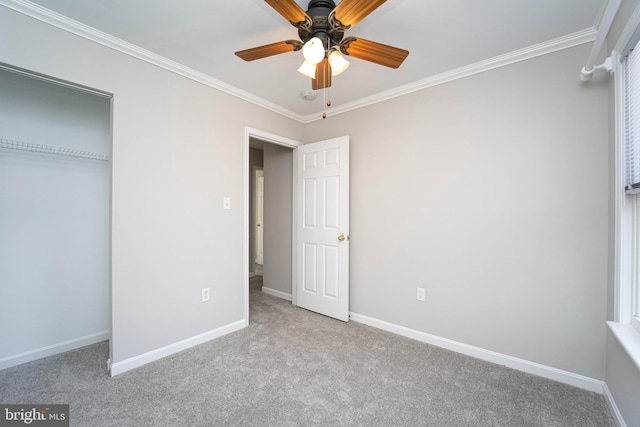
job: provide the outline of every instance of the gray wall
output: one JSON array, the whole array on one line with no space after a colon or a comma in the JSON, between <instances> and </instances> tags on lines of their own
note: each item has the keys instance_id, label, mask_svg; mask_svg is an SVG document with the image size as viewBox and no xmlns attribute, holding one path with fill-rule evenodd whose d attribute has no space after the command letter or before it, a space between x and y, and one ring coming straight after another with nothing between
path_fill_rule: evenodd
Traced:
<instances>
[{"instance_id":1,"label":"gray wall","mask_svg":"<svg viewBox=\"0 0 640 427\"><path fill-rule=\"evenodd\" d=\"M265 175L264 192L265 204L264 209L264 253L263 286L290 295L292 290L292 195L293 153L292 149L272 144L264 144L264 171Z\"/></svg>"},{"instance_id":2,"label":"gray wall","mask_svg":"<svg viewBox=\"0 0 640 427\"><path fill-rule=\"evenodd\" d=\"M0 150L0 302L0 360L73 340L96 342L105 339L109 328L109 199L110 165L106 162L15 151ZM0 138L32 143L110 154L110 101L104 98L0 70Z\"/></svg>"},{"instance_id":3,"label":"gray wall","mask_svg":"<svg viewBox=\"0 0 640 427\"><path fill-rule=\"evenodd\" d=\"M351 136L351 312L597 379L604 379L606 325L608 218L608 92L606 84L582 85L578 77L592 46L583 45L486 72L306 125L305 143L345 134ZM416 302L417 286L426 288L426 303Z\"/></svg>"},{"instance_id":4,"label":"gray wall","mask_svg":"<svg viewBox=\"0 0 640 427\"><path fill-rule=\"evenodd\" d=\"M298 140L302 138L302 124L227 94L25 16L0 6L0 28L10 36L0 38L0 61L109 92L114 94L112 185L112 361L117 363L237 322L244 320L245 226L244 210L245 152L243 141L246 126ZM201 304L200 295L202 287L211 287L211 301ZM223 197L231 197L231 210L223 210Z\"/></svg>"}]
</instances>

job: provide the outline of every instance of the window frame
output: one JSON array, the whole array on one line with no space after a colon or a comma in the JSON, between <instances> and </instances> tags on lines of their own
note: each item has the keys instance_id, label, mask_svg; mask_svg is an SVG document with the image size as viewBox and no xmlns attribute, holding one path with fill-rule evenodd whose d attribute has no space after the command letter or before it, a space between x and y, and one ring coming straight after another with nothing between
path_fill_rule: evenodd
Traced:
<instances>
[{"instance_id":1,"label":"window frame","mask_svg":"<svg viewBox=\"0 0 640 427\"><path fill-rule=\"evenodd\" d=\"M626 60L630 52L638 43L640 39L640 17L636 14L635 19L630 20L626 35L621 37L612 54L614 70L615 110L615 169L614 198L616 219L615 224L615 259L614 320L620 323L633 326L636 331L640 332L640 189L629 191L625 190L626 170L625 158L626 92ZM636 52L640 56L640 47Z\"/></svg>"}]
</instances>

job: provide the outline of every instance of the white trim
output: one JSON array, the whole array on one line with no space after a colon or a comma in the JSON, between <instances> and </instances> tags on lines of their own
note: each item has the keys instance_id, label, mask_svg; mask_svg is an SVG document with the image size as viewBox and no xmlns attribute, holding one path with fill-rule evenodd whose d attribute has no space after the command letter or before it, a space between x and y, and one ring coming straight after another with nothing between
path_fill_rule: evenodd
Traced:
<instances>
[{"instance_id":1,"label":"white trim","mask_svg":"<svg viewBox=\"0 0 640 427\"><path fill-rule=\"evenodd\" d=\"M250 192L249 185L250 153L250 146L249 142L250 136L250 128L245 127L244 135L243 154L243 214L244 227L243 228L243 248L244 284L244 318L245 326L249 326L249 281L250 277L249 270L250 261L249 250L250 230L249 232L250 222L249 202ZM255 270L255 262L254 267Z\"/></svg>"},{"instance_id":2,"label":"white trim","mask_svg":"<svg viewBox=\"0 0 640 427\"><path fill-rule=\"evenodd\" d=\"M292 229L291 239L292 255L291 265L292 265L291 273L292 297L291 302L293 306L298 306L297 301L297 278L296 261L297 255L296 251L297 231L297 187L296 178L298 174L297 152L294 150L292 157L292 189L291 198L292 202L291 207Z\"/></svg>"},{"instance_id":3,"label":"white trim","mask_svg":"<svg viewBox=\"0 0 640 427\"><path fill-rule=\"evenodd\" d=\"M245 129L245 135L266 142L290 148L295 148L303 145L303 143L286 137L281 136L257 129L246 126ZM248 137L247 142L248 144Z\"/></svg>"},{"instance_id":4,"label":"white trim","mask_svg":"<svg viewBox=\"0 0 640 427\"><path fill-rule=\"evenodd\" d=\"M140 355L129 358L119 362L115 362L111 364L111 376L115 376L139 367L204 343L242 329L246 327L245 321L241 320L218 328L169 345L151 351Z\"/></svg>"},{"instance_id":5,"label":"white trim","mask_svg":"<svg viewBox=\"0 0 640 427\"><path fill-rule=\"evenodd\" d=\"M619 51L615 50L611 54L614 73L614 118L615 122L614 131L614 186L613 190L614 204L614 272L614 320L621 322L628 321L630 314L626 303L626 298L630 281L628 263L627 244L623 230L629 227L625 218L625 208L626 196L624 188L625 177L624 154L624 111L625 107L624 92L624 74Z\"/></svg>"},{"instance_id":6,"label":"white trim","mask_svg":"<svg viewBox=\"0 0 640 427\"><path fill-rule=\"evenodd\" d=\"M330 114L332 116L388 100L456 80L494 69L580 45L595 41L598 31L594 28L587 29L532 46L455 69L421 80L342 105L332 107ZM317 113L303 117L304 124L320 120Z\"/></svg>"},{"instance_id":7,"label":"white trim","mask_svg":"<svg viewBox=\"0 0 640 427\"><path fill-rule=\"evenodd\" d=\"M266 294L286 300L290 302L292 301L292 295L287 293L263 286L262 288L262 292Z\"/></svg>"},{"instance_id":8,"label":"white trim","mask_svg":"<svg viewBox=\"0 0 640 427\"><path fill-rule=\"evenodd\" d=\"M605 382L578 374L507 355L426 333L354 313L350 313L351 320L403 336L469 356L542 377L590 391L602 394Z\"/></svg>"},{"instance_id":9,"label":"white trim","mask_svg":"<svg viewBox=\"0 0 640 427\"><path fill-rule=\"evenodd\" d=\"M0 0L1 5L28 16L71 33L178 74L182 76L216 89L297 121L306 124L320 119L316 113L304 116L265 100L243 90L225 83L205 74L86 25L27 0ZM532 46L472 64L348 103L340 106L332 107L331 116L336 115L425 89L431 87L493 69L590 42L596 40L597 30L593 27Z\"/></svg>"},{"instance_id":10,"label":"white trim","mask_svg":"<svg viewBox=\"0 0 640 427\"><path fill-rule=\"evenodd\" d=\"M605 382L603 389L603 393L605 400L618 427L628 427L617 405L611 392L606 383Z\"/></svg>"},{"instance_id":11,"label":"white trim","mask_svg":"<svg viewBox=\"0 0 640 427\"><path fill-rule=\"evenodd\" d=\"M6 357L0 359L0 370L5 369L36 360L73 350L90 345L105 341L109 339L109 331L105 331L62 342Z\"/></svg>"}]
</instances>

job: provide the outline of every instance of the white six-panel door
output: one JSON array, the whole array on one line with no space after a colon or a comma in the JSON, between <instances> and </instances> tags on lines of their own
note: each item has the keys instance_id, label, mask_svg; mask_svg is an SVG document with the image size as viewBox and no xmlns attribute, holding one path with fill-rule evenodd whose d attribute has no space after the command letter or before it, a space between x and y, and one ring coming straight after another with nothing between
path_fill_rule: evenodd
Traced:
<instances>
[{"instance_id":1,"label":"white six-panel door","mask_svg":"<svg viewBox=\"0 0 640 427\"><path fill-rule=\"evenodd\" d=\"M348 321L349 315L349 136L303 145L295 149L295 183L296 201L295 270L296 302L300 307L344 321Z\"/></svg>"}]
</instances>

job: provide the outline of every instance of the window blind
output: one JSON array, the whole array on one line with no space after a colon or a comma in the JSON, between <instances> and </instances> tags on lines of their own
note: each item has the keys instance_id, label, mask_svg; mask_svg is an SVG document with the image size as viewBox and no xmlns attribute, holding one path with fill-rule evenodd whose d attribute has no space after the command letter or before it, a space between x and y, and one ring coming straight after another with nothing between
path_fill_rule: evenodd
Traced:
<instances>
[{"instance_id":1,"label":"window blind","mask_svg":"<svg viewBox=\"0 0 640 427\"><path fill-rule=\"evenodd\" d=\"M625 187L627 191L640 190L640 51L638 42L629 52L626 58L624 66L625 78L625 164L626 173L625 182Z\"/></svg>"}]
</instances>

